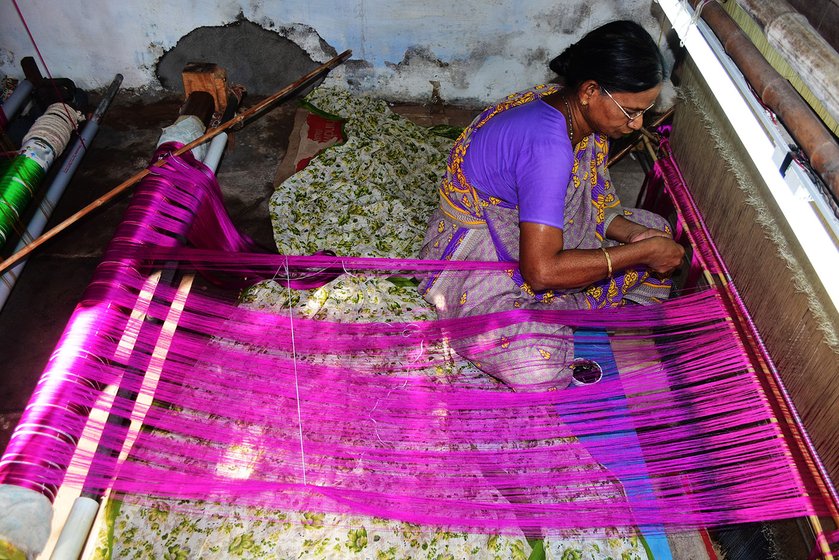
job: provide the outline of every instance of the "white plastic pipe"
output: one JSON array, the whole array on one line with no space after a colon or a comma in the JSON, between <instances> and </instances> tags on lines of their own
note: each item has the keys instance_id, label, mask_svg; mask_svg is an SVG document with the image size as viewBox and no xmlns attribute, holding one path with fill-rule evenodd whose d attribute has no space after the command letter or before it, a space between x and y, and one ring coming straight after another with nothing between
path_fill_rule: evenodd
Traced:
<instances>
[{"instance_id":1,"label":"white plastic pipe","mask_svg":"<svg viewBox=\"0 0 839 560\"><path fill-rule=\"evenodd\" d=\"M8 123L24 105L30 94L33 88L32 83L27 80L21 80L13 92L5 102L0 106L0 110Z\"/></svg>"},{"instance_id":2,"label":"white plastic pipe","mask_svg":"<svg viewBox=\"0 0 839 560\"><path fill-rule=\"evenodd\" d=\"M67 518L51 555L51 560L78 560L83 550L88 535L98 513L99 507L99 502L91 498L80 496L75 501Z\"/></svg>"}]
</instances>

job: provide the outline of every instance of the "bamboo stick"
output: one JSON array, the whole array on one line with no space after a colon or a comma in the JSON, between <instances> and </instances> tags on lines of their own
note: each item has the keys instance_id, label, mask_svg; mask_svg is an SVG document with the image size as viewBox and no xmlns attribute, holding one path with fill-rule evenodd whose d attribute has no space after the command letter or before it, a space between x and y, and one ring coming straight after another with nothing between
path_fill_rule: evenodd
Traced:
<instances>
[{"instance_id":1,"label":"bamboo stick","mask_svg":"<svg viewBox=\"0 0 839 560\"><path fill-rule=\"evenodd\" d=\"M93 211L112 200L148 175L151 168L160 166L165 163L166 157L140 171L104 195L95 200L34 240L25 247L12 255L0 264L0 275L4 272L29 255L39 247L77 222ZM180 155L209 140L226 130L259 113L280 99L287 96L320 75L338 66L351 56L352 50L346 50L302 77L293 83L283 88L246 111L229 120L175 151L171 155Z\"/></svg>"},{"instance_id":2,"label":"bamboo stick","mask_svg":"<svg viewBox=\"0 0 839 560\"><path fill-rule=\"evenodd\" d=\"M619 161L637 145L647 135L651 136L652 134L646 129L642 127L639 131L639 134L626 146L617 153L611 157L607 163L607 167L610 167ZM653 128L659 126L674 114L675 108L671 107L649 125L649 128Z\"/></svg>"}]
</instances>

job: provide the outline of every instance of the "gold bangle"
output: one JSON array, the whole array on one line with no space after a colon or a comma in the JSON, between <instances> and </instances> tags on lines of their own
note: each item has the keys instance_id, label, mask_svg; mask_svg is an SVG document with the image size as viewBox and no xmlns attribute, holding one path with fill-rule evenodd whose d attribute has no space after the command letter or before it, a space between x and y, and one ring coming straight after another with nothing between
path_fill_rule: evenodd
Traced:
<instances>
[{"instance_id":1,"label":"gold bangle","mask_svg":"<svg viewBox=\"0 0 839 560\"><path fill-rule=\"evenodd\" d=\"M613 275L613 270L612 265L611 258L607 251L605 247L600 247L600 248L604 255L605 256L608 270L608 275L607 277L611 279Z\"/></svg>"}]
</instances>

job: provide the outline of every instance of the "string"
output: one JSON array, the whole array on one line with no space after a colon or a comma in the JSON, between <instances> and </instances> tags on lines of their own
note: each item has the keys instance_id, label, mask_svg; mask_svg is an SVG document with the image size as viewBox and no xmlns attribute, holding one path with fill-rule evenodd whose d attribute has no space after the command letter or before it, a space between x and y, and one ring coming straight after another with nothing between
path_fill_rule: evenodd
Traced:
<instances>
[{"instance_id":1,"label":"string","mask_svg":"<svg viewBox=\"0 0 839 560\"><path fill-rule=\"evenodd\" d=\"M301 399L297 366L297 355L294 328L294 323L293 308L291 304L292 299L290 270L287 260L285 268L286 274L288 301L290 338L291 342L292 360L294 368L294 379L299 437L300 447L301 464L304 486L307 485L306 470L306 461L304 444Z\"/></svg>"},{"instance_id":2,"label":"string","mask_svg":"<svg viewBox=\"0 0 839 560\"><path fill-rule=\"evenodd\" d=\"M10 161L0 161L0 246L5 243L9 235L13 230L20 236L23 229L19 219L22 213L31 200L37 187L45 176L45 170L32 159L23 156L19 156Z\"/></svg>"},{"instance_id":3,"label":"string","mask_svg":"<svg viewBox=\"0 0 839 560\"><path fill-rule=\"evenodd\" d=\"M24 146L32 140L38 139L48 144L56 154L60 154L68 144L77 122L83 119L81 114L75 110L71 113L66 106L60 103L54 103L49 106L44 113L38 118L22 140Z\"/></svg>"},{"instance_id":4,"label":"string","mask_svg":"<svg viewBox=\"0 0 839 560\"><path fill-rule=\"evenodd\" d=\"M34 49L49 78L51 86L53 87L57 100L62 100L62 95L56 85L48 66L33 36L26 20L18 4L17 0L11 0ZM73 122L73 130L76 134L76 136L84 149L88 147L84 144L84 140L80 135L78 126L72 116L70 107L62 101L59 101L67 114L68 122Z\"/></svg>"},{"instance_id":5,"label":"string","mask_svg":"<svg viewBox=\"0 0 839 560\"><path fill-rule=\"evenodd\" d=\"M700 0L699 4L696 7L690 21L691 25L696 25L701 16L701 14L706 5L707 5L715 1L713 0Z\"/></svg>"}]
</instances>

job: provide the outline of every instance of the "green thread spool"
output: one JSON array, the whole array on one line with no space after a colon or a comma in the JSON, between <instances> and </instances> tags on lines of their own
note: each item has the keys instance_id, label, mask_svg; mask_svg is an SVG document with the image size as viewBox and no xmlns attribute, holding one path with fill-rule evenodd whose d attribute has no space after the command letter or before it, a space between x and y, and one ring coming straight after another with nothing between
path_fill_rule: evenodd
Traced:
<instances>
[{"instance_id":1,"label":"green thread spool","mask_svg":"<svg viewBox=\"0 0 839 560\"><path fill-rule=\"evenodd\" d=\"M24 228L20 222L20 216L25 209L33 199L35 191L45 175L44 169L35 161L25 156L19 155L13 159L0 162L0 246L4 245L10 233L17 228L21 234Z\"/></svg>"},{"instance_id":2,"label":"green thread spool","mask_svg":"<svg viewBox=\"0 0 839 560\"><path fill-rule=\"evenodd\" d=\"M53 162L65 148L77 123L83 118L81 113L60 103L53 103L35 122L23 139L19 154L7 164L0 177L0 246L4 245L8 239L10 232L16 229L19 235L23 235L27 227L19 221L25 209L35 196L35 191Z\"/></svg>"}]
</instances>

